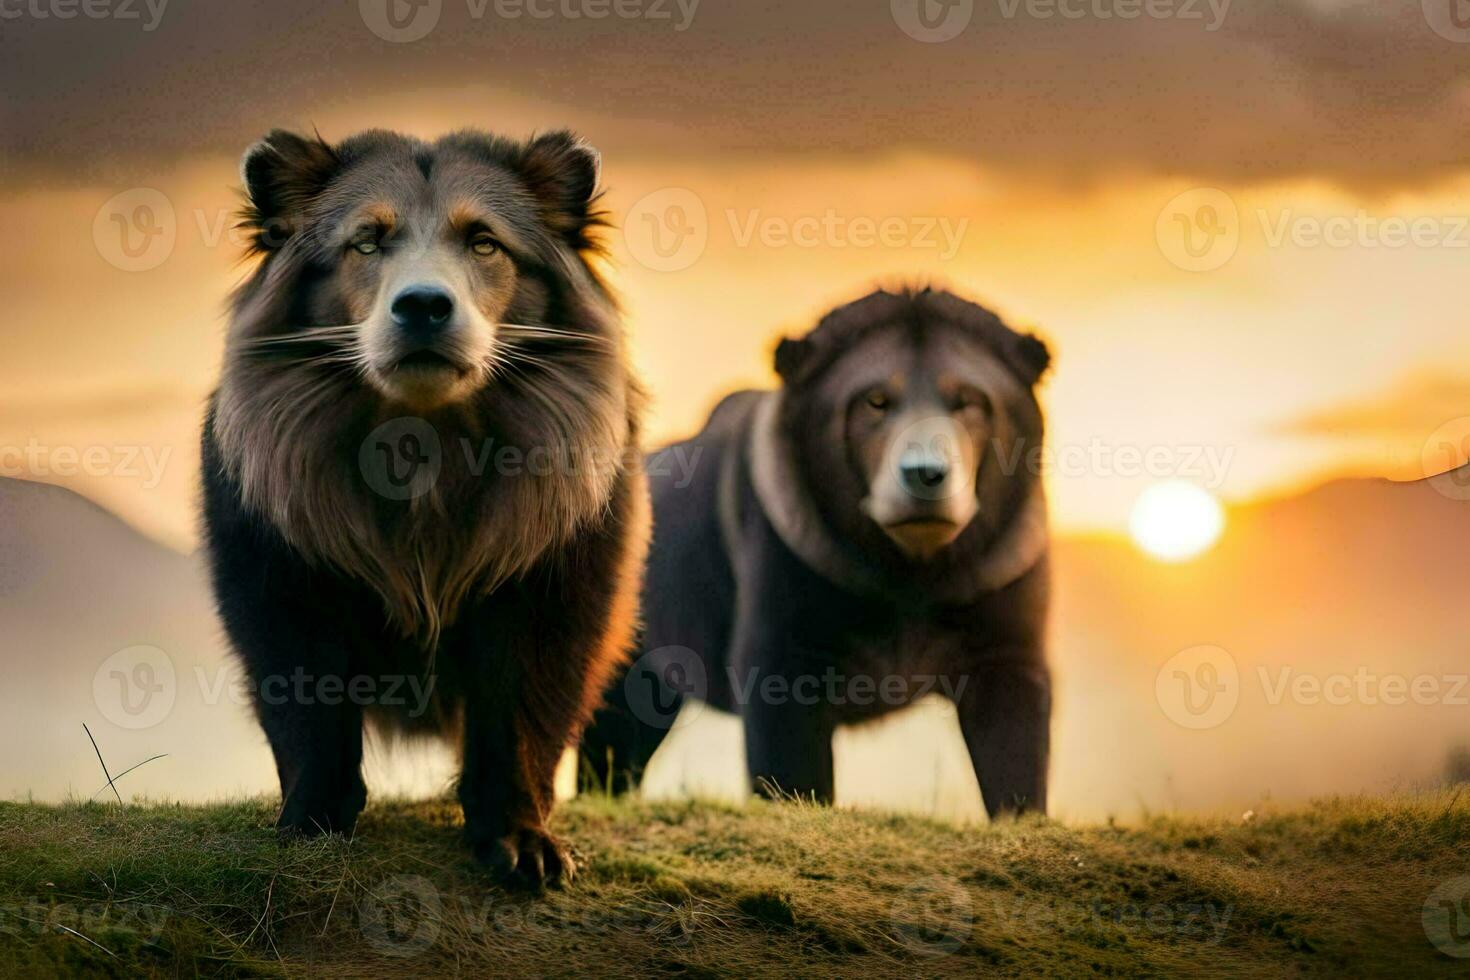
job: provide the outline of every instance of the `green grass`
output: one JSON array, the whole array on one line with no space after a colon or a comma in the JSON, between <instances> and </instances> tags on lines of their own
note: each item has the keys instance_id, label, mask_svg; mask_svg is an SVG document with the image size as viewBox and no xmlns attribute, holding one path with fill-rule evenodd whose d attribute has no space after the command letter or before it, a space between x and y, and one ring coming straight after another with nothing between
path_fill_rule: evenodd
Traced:
<instances>
[{"instance_id":1,"label":"green grass","mask_svg":"<svg viewBox=\"0 0 1470 980\"><path fill-rule=\"evenodd\" d=\"M1154 818L1134 827L1070 827L1037 819L969 829L920 819L794 804L620 803L593 796L560 807L555 825L573 844L583 870L572 888L537 898L508 894L489 884L459 846L458 809L449 803L381 803L369 808L351 842L333 838L279 849L269 828L273 813L268 800L210 806L0 803L0 974L13 975L219 976L246 975L695 976L777 974L843 975L1377 975L1464 972L1470 964L1442 953L1427 939L1420 912L1433 889L1470 871L1470 800L1431 795L1389 801L1341 800L1241 821Z\"/></svg>"}]
</instances>

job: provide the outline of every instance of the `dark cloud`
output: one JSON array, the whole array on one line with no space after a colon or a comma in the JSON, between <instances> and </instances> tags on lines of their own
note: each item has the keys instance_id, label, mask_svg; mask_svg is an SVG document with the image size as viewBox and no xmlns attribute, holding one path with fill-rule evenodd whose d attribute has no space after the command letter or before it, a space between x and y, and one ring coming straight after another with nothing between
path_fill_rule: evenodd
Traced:
<instances>
[{"instance_id":1,"label":"dark cloud","mask_svg":"<svg viewBox=\"0 0 1470 980\"><path fill-rule=\"evenodd\" d=\"M720 156L882 152L899 146L951 153L990 166L1071 180L1147 171L1231 182L1315 175L1363 185L1400 186L1431 180L1461 167L1469 155L1470 44L1453 43L1431 30L1420 0L1234 0L1216 31L1209 0L975 0L972 23L952 41L922 44L899 30L887 0L794 3L765 0L701 0L686 30L677 0L443 0L437 27L421 41L391 44L368 30L359 8L382 0L307 5L259 0L210 3L170 0L152 31L146 0L130 0L138 20L36 17L59 0L4 0L0 36L4 160L11 180L129 179L137 169L203 151L236 153L256 135L281 122L299 124L348 106L370 119L374 101L412 95L431 107L444 91L479 85L548 106L548 119L580 120L607 149L628 156ZM496 4L539 3L542 10L659 6L670 18L500 18ZM1185 6L1199 18L1033 17L1058 2L1072 12ZM487 98L482 122L494 127L497 107Z\"/></svg>"}]
</instances>

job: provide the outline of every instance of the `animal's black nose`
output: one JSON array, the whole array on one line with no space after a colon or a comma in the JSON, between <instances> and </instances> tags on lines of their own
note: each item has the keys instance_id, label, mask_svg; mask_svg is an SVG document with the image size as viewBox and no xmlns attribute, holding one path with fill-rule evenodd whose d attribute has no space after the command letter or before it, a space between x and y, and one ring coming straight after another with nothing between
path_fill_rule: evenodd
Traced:
<instances>
[{"instance_id":1,"label":"animal's black nose","mask_svg":"<svg viewBox=\"0 0 1470 980\"><path fill-rule=\"evenodd\" d=\"M451 295L441 287L418 285L405 288L394 299L391 306L391 314L396 325L405 330L419 335L431 335L439 331L448 323L453 312L454 304Z\"/></svg>"},{"instance_id":2,"label":"animal's black nose","mask_svg":"<svg viewBox=\"0 0 1470 980\"><path fill-rule=\"evenodd\" d=\"M900 467L900 474L905 488L912 492L921 493L939 488L949 476L949 465L944 459L934 456L926 456L922 458L904 460Z\"/></svg>"}]
</instances>

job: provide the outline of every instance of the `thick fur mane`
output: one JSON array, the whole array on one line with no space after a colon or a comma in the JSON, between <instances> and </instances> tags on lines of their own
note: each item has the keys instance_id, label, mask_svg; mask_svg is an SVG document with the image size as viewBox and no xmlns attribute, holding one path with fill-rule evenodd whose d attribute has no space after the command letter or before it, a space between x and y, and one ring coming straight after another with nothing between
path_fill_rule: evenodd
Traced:
<instances>
[{"instance_id":1,"label":"thick fur mane","mask_svg":"<svg viewBox=\"0 0 1470 980\"><path fill-rule=\"evenodd\" d=\"M933 598L958 604L972 601L980 594L1000 590L1030 572L1045 556L1048 544L1046 499L1039 481L1025 488L1023 497L1002 526L990 532L990 540L976 540L983 529L977 526L961 537L961 544L940 557L935 567L920 575L909 568L898 581L883 567L869 560L836 534L817 509L799 463L801 453L783 421L783 391L763 392L752 414L749 444L744 448L749 454L751 479L759 506L784 544L812 570L852 592L879 597L916 585Z\"/></svg>"},{"instance_id":2,"label":"thick fur mane","mask_svg":"<svg viewBox=\"0 0 1470 980\"><path fill-rule=\"evenodd\" d=\"M212 428L226 475L237 485L245 507L268 520L306 560L329 566L377 591L394 626L431 648L467 597L488 592L525 572L607 510L615 484L635 454L644 397L626 364L621 326L612 304L579 251L559 245L529 289L537 301L509 314L525 333L517 341L527 355L507 364L473 397L408 423L437 436L437 476L410 499L391 499L375 489L365 473L364 444L378 427L414 413L383 402L329 346L311 357L300 344L287 355L256 341L290 332L302 280L313 272L309 236L293 236L269 254L234 299L224 371L211 408ZM503 467L495 462L502 450L517 450L519 463ZM542 322L530 324L532 308L548 311Z\"/></svg>"},{"instance_id":3,"label":"thick fur mane","mask_svg":"<svg viewBox=\"0 0 1470 980\"><path fill-rule=\"evenodd\" d=\"M902 559L858 505L864 489L856 472L846 473L823 453L832 440L825 421L834 411L819 395L822 379L848 357L862 357L863 346L881 334L893 334L915 350L942 332L967 337L992 357L1003 376L1004 425L994 431L986 454L994 454L998 444L1019 445L1021 453L1041 445L1045 426L1033 387L1051 362L1046 345L1034 336L1014 331L992 311L946 291L927 288L876 292L828 312L805 338L781 340L776 352L776 368L784 383L779 391L765 394L753 413L748 451L755 494L776 532L790 550L827 579L859 593L881 596L910 591L951 602L969 602L981 593L997 591L1024 576L1044 560L1048 545L1046 498L1040 479L1024 465L1005 476L990 506L983 507L954 543L921 565ZM994 459L981 472L1006 473Z\"/></svg>"}]
</instances>

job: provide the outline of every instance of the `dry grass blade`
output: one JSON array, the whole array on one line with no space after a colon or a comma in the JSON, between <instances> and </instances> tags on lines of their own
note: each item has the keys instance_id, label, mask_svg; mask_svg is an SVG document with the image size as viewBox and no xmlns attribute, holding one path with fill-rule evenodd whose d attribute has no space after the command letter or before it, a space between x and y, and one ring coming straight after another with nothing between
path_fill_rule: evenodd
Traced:
<instances>
[{"instance_id":1,"label":"dry grass blade","mask_svg":"<svg viewBox=\"0 0 1470 980\"><path fill-rule=\"evenodd\" d=\"M112 788L119 804L122 804L122 799L114 783L114 779L108 771L107 767L96 741L85 722L83 724L84 730L90 740L106 778L108 787Z\"/></svg>"}]
</instances>

